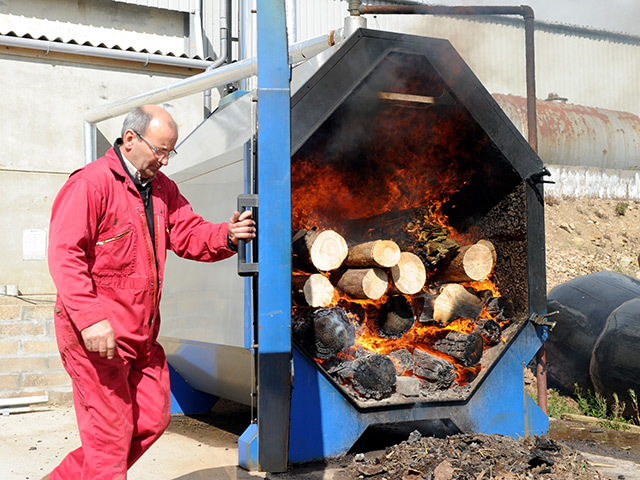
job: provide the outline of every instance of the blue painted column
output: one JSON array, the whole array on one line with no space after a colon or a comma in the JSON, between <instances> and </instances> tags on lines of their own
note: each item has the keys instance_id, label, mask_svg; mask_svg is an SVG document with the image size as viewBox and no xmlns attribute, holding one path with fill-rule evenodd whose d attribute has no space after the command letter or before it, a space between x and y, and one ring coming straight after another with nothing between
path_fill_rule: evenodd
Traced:
<instances>
[{"instance_id":1,"label":"blue painted column","mask_svg":"<svg viewBox=\"0 0 640 480\"><path fill-rule=\"evenodd\" d=\"M259 264L257 322L257 445L258 467L261 471L278 472L286 471L288 463L288 451L291 381L291 199L290 176L290 78L286 29L285 0L257 0L257 55L258 63L257 122L257 191L259 199L258 222L258 260Z\"/></svg>"}]
</instances>

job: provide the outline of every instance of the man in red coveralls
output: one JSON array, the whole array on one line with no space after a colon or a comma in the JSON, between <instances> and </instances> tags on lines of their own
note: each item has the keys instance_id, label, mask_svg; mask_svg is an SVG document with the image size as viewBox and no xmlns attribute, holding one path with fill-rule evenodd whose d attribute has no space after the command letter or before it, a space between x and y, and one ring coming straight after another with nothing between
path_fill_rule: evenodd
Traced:
<instances>
[{"instance_id":1,"label":"man in red coveralls","mask_svg":"<svg viewBox=\"0 0 640 480\"><path fill-rule=\"evenodd\" d=\"M170 400L169 377L165 355L157 340L160 322L159 307L167 248L182 257L210 262L230 257L237 249L238 238L249 241L255 237L255 224L248 212L235 212L228 223L210 224L194 213L174 182L159 171L173 153L178 136L177 126L169 114L158 106L148 105L134 110L125 117L121 137L105 156L74 172L60 191L53 205L50 227L49 268L58 291L55 313L56 336L64 367L72 378L74 401L82 446L69 454L47 478L58 480L126 479L127 470L161 435L170 422Z\"/></svg>"}]
</instances>

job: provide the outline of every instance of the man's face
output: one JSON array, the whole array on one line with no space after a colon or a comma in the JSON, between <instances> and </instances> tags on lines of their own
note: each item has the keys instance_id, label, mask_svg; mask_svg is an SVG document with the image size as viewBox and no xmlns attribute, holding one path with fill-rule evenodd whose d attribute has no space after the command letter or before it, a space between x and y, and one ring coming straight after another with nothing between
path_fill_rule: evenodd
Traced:
<instances>
[{"instance_id":1,"label":"man's face","mask_svg":"<svg viewBox=\"0 0 640 480\"><path fill-rule=\"evenodd\" d=\"M132 130L127 130L123 138L123 143L126 158L137 168L140 173L142 178L146 180L155 177L160 168L168 164L169 154L174 148L177 141L177 133L170 122L161 121L162 119L154 118L150 123L146 132L135 132Z\"/></svg>"}]
</instances>

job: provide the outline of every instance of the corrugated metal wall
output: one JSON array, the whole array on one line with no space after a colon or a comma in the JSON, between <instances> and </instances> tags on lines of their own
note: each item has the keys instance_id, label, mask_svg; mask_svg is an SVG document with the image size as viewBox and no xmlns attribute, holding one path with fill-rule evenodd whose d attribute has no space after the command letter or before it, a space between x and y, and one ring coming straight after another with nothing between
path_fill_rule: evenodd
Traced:
<instances>
[{"instance_id":1,"label":"corrugated metal wall","mask_svg":"<svg viewBox=\"0 0 640 480\"><path fill-rule=\"evenodd\" d=\"M611 33L593 32L581 28L537 22L535 36L537 97L543 99L553 92L568 99L572 103L640 114L640 93L636 82L628 81L640 75L640 38ZM459 17L380 15L366 17L369 28L393 31L448 39L491 93L508 93L522 96L526 95L523 21L517 17ZM296 11L296 23L289 29L290 41L301 41L341 27L347 14L347 0L288 0L288 8ZM390 2L366 2L371 3L394 3Z\"/></svg>"},{"instance_id":2,"label":"corrugated metal wall","mask_svg":"<svg viewBox=\"0 0 640 480\"><path fill-rule=\"evenodd\" d=\"M113 1L95 0L85 0L81 2L66 0L1 0L0 5L0 33L5 34L12 32L19 36L29 35L37 39L43 37L52 40L82 44L88 43L95 46L104 45L109 48L118 47L122 49L144 50L154 53L181 55L185 52L185 26L184 13L160 9L145 9Z\"/></svg>"},{"instance_id":3,"label":"corrugated metal wall","mask_svg":"<svg viewBox=\"0 0 640 480\"><path fill-rule=\"evenodd\" d=\"M133 4L143 6L152 7L183 12L191 12L195 9L195 5L198 0L112 0L117 2Z\"/></svg>"}]
</instances>

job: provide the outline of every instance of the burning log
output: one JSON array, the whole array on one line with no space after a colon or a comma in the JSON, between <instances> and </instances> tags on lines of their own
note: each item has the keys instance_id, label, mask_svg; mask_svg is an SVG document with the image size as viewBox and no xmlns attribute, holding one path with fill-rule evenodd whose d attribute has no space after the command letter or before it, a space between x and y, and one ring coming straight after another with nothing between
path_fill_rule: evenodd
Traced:
<instances>
[{"instance_id":1,"label":"burning log","mask_svg":"<svg viewBox=\"0 0 640 480\"><path fill-rule=\"evenodd\" d=\"M414 317L412 307L403 296L392 296L381 306L378 316L378 333L381 337L398 339L414 325Z\"/></svg>"},{"instance_id":2,"label":"burning log","mask_svg":"<svg viewBox=\"0 0 640 480\"><path fill-rule=\"evenodd\" d=\"M488 301L487 306L487 312L494 317L497 321L501 322L506 321L510 321L514 314L514 309L512 301L504 297L493 297Z\"/></svg>"},{"instance_id":3,"label":"burning log","mask_svg":"<svg viewBox=\"0 0 640 480\"><path fill-rule=\"evenodd\" d=\"M409 252L402 252L396 265L391 268L392 285L390 290L394 293L399 293L411 295L418 293L424 287L426 280L426 270L422 261L417 255Z\"/></svg>"},{"instance_id":4,"label":"burning log","mask_svg":"<svg viewBox=\"0 0 640 480\"><path fill-rule=\"evenodd\" d=\"M466 318L475 321L481 313L485 303L484 301L468 291L464 286L454 283L443 286L440 293L435 300L433 306L433 320L445 326L458 318Z\"/></svg>"},{"instance_id":5,"label":"burning log","mask_svg":"<svg viewBox=\"0 0 640 480\"><path fill-rule=\"evenodd\" d=\"M334 231L330 230L319 231L315 230L300 230L294 236L292 240L293 261L296 266L304 270L313 269L320 271L329 271L337 269L342 264L348 253L348 247L346 242L343 237Z\"/></svg>"},{"instance_id":6,"label":"burning log","mask_svg":"<svg viewBox=\"0 0 640 480\"><path fill-rule=\"evenodd\" d=\"M485 239L482 239L475 243L482 245L486 247L491 251L494 266L497 261L497 253L495 247L493 243Z\"/></svg>"},{"instance_id":7,"label":"burning log","mask_svg":"<svg viewBox=\"0 0 640 480\"><path fill-rule=\"evenodd\" d=\"M356 392L360 395L367 398L381 399L385 395L391 393L396 383L396 370L391 359L385 355L374 353L357 358L349 365L348 380Z\"/></svg>"},{"instance_id":8,"label":"burning log","mask_svg":"<svg viewBox=\"0 0 640 480\"><path fill-rule=\"evenodd\" d=\"M495 264L495 248L490 248L488 245L494 246L486 240L481 243L461 247L457 255L451 261L447 267L441 274L441 280L449 282L457 282L480 281L485 280L492 271Z\"/></svg>"},{"instance_id":9,"label":"burning log","mask_svg":"<svg viewBox=\"0 0 640 480\"><path fill-rule=\"evenodd\" d=\"M348 250L348 254L343 265L350 267L378 267L387 268L395 266L400 259L401 254L400 249L396 243L390 240L376 240L351 246Z\"/></svg>"},{"instance_id":10,"label":"burning log","mask_svg":"<svg viewBox=\"0 0 640 480\"><path fill-rule=\"evenodd\" d=\"M333 358L342 350L354 345L355 341L355 327L349 320L345 311L338 307L330 307L304 312L293 318L293 336L302 346L305 351L314 357L321 360Z\"/></svg>"},{"instance_id":11,"label":"burning log","mask_svg":"<svg viewBox=\"0 0 640 480\"><path fill-rule=\"evenodd\" d=\"M414 369L414 363L412 353L405 349L399 349L392 352L388 355L393 362L396 369L397 375L402 375Z\"/></svg>"},{"instance_id":12,"label":"burning log","mask_svg":"<svg viewBox=\"0 0 640 480\"><path fill-rule=\"evenodd\" d=\"M425 207L418 207L404 210L388 212L368 218L352 220L345 222L351 238L359 238L363 236L361 232L367 232L364 236L368 239L372 239L391 236L403 252L407 251L416 254L427 268L433 268L448 261L455 256L460 246L449 237L451 233L447 228L429 221L429 210Z\"/></svg>"},{"instance_id":13,"label":"burning log","mask_svg":"<svg viewBox=\"0 0 640 480\"><path fill-rule=\"evenodd\" d=\"M295 275L292 277L293 299L296 304L301 305L315 307L325 307L331 304L335 290L329 279L321 274L318 273L309 275Z\"/></svg>"},{"instance_id":14,"label":"burning log","mask_svg":"<svg viewBox=\"0 0 640 480\"><path fill-rule=\"evenodd\" d=\"M452 282L482 281L486 279L493 269L497 258L496 252L492 243L486 240L482 240L474 244L461 247L457 255L451 261L444 271L440 275L442 280Z\"/></svg>"},{"instance_id":15,"label":"burning log","mask_svg":"<svg viewBox=\"0 0 640 480\"><path fill-rule=\"evenodd\" d=\"M335 285L338 289L352 297L358 299L378 299L385 293L388 287L388 282L386 273L382 270L378 268L370 268L366 269L349 269L338 275Z\"/></svg>"},{"instance_id":16,"label":"burning log","mask_svg":"<svg viewBox=\"0 0 640 480\"><path fill-rule=\"evenodd\" d=\"M458 360L464 366L469 367L477 365L482 356L484 343L483 339L480 334L476 333L466 334L452 330L446 337L437 341L434 345L435 349Z\"/></svg>"},{"instance_id":17,"label":"burning log","mask_svg":"<svg viewBox=\"0 0 640 480\"><path fill-rule=\"evenodd\" d=\"M426 289L426 292L412 296L412 305L415 317L420 323L429 323L434 322L434 303L439 294L439 289L431 287Z\"/></svg>"},{"instance_id":18,"label":"burning log","mask_svg":"<svg viewBox=\"0 0 640 480\"><path fill-rule=\"evenodd\" d=\"M490 318L480 318L475 323L473 331L481 335L486 346L491 346L495 345L501 340L502 330L498 322Z\"/></svg>"},{"instance_id":19,"label":"burning log","mask_svg":"<svg viewBox=\"0 0 640 480\"><path fill-rule=\"evenodd\" d=\"M456 377L455 368L451 362L443 358L434 355L420 349L416 348L413 353L414 369L413 367L414 374L418 377L424 378L433 383L438 387L442 389L448 388L454 381Z\"/></svg>"}]
</instances>

